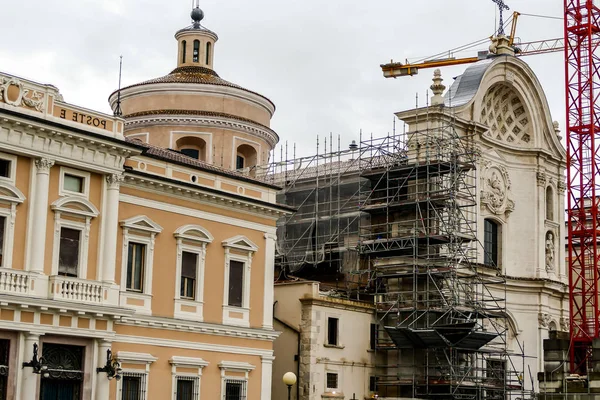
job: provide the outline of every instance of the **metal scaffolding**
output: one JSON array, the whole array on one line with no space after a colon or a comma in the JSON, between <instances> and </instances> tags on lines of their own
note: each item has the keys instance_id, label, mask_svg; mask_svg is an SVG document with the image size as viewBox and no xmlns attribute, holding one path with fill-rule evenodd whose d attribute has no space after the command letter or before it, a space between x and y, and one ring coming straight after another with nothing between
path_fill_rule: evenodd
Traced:
<instances>
[{"instance_id":1,"label":"metal scaffolding","mask_svg":"<svg viewBox=\"0 0 600 400\"><path fill-rule=\"evenodd\" d=\"M443 123L425 124L425 129L378 138L362 138L345 150L332 150L332 136L324 146L326 150L309 157L287 159L282 152L281 161L257 169L257 175L282 188L278 201L296 208L297 212L279 220L276 264L281 276L291 275L320 281L330 295L373 301L379 323L375 349L382 364L377 371L376 384L378 396L388 398L501 399L516 393L524 399L523 371L516 367L517 356L509 354L507 343L508 327L505 301L506 281L484 253L484 247L477 239L476 154L472 136L457 133L451 111L438 108L437 117Z\"/></svg>"}]
</instances>

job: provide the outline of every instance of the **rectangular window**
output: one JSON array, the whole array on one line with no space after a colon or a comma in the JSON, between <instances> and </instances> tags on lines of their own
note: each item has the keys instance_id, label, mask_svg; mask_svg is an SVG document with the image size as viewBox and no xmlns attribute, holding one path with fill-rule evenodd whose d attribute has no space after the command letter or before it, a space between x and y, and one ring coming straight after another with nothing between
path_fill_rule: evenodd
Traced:
<instances>
[{"instance_id":1,"label":"rectangular window","mask_svg":"<svg viewBox=\"0 0 600 400\"><path fill-rule=\"evenodd\" d=\"M197 400L199 393L199 377L177 377L176 390L176 400Z\"/></svg>"},{"instance_id":2,"label":"rectangular window","mask_svg":"<svg viewBox=\"0 0 600 400\"><path fill-rule=\"evenodd\" d=\"M328 319L327 340L327 344L330 345L337 346L338 344L338 322L339 322L338 318L329 317Z\"/></svg>"},{"instance_id":3,"label":"rectangular window","mask_svg":"<svg viewBox=\"0 0 600 400\"><path fill-rule=\"evenodd\" d=\"M229 379L225 379L225 389L224 400L246 400L246 381L237 380Z\"/></svg>"},{"instance_id":4,"label":"rectangular window","mask_svg":"<svg viewBox=\"0 0 600 400\"><path fill-rule=\"evenodd\" d=\"M127 274L127 284L126 289L132 291L136 291L140 292L143 291L143 281L145 266L146 245L144 244L133 242L129 242L128 247Z\"/></svg>"},{"instance_id":5,"label":"rectangular window","mask_svg":"<svg viewBox=\"0 0 600 400\"><path fill-rule=\"evenodd\" d=\"M370 324L370 349L375 351L377 339L377 324Z\"/></svg>"},{"instance_id":6,"label":"rectangular window","mask_svg":"<svg viewBox=\"0 0 600 400\"><path fill-rule=\"evenodd\" d=\"M80 230L62 227L60 233L59 263L58 268L58 275L73 277L77 277L78 273L81 231Z\"/></svg>"},{"instance_id":7,"label":"rectangular window","mask_svg":"<svg viewBox=\"0 0 600 400\"><path fill-rule=\"evenodd\" d=\"M373 376L370 376L369 381L369 391L372 392L376 392L377 390L377 377Z\"/></svg>"},{"instance_id":8,"label":"rectangular window","mask_svg":"<svg viewBox=\"0 0 600 400\"><path fill-rule=\"evenodd\" d=\"M122 375L121 400L145 400L146 375L145 373L141 373L124 372Z\"/></svg>"},{"instance_id":9,"label":"rectangular window","mask_svg":"<svg viewBox=\"0 0 600 400\"><path fill-rule=\"evenodd\" d=\"M338 374L336 373L327 373L326 376L327 389L337 389L338 387Z\"/></svg>"},{"instance_id":10,"label":"rectangular window","mask_svg":"<svg viewBox=\"0 0 600 400\"><path fill-rule=\"evenodd\" d=\"M236 169L243 169L244 167L244 161L245 161L243 156L237 155L236 160Z\"/></svg>"},{"instance_id":11,"label":"rectangular window","mask_svg":"<svg viewBox=\"0 0 600 400\"><path fill-rule=\"evenodd\" d=\"M498 266L498 225L491 221L486 219L484 222L484 264L491 266Z\"/></svg>"},{"instance_id":12,"label":"rectangular window","mask_svg":"<svg viewBox=\"0 0 600 400\"><path fill-rule=\"evenodd\" d=\"M198 259L198 254L183 251L182 255L181 276L181 284L180 297L190 299L195 299L195 293Z\"/></svg>"},{"instance_id":13,"label":"rectangular window","mask_svg":"<svg viewBox=\"0 0 600 400\"><path fill-rule=\"evenodd\" d=\"M0 216L0 267L4 267L3 260L4 239L5 234L6 218L7 217L1 216Z\"/></svg>"},{"instance_id":14,"label":"rectangular window","mask_svg":"<svg viewBox=\"0 0 600 400\"><path fill-rule=\"evenodd\" d=\"M11 174L11 161L9 160L4 159L0 159L0 177L10 178Z\"/></svg>"},{"instance_id":15,"label":"rectangular window","mask_svg":"<svg viewBox=\"0 0 600 400\"><path fill-rule=\"evenodd\" d=\"M229 263L229 289L228 304L229 306L242 307L243 305L243 290L244 268L244 264L243 262L231 260Z\"/></svg>"},{"instance_id":16,"label":"rectangular window","mask_svg":"<svg viewBox=\"0 0 600 400\"><path fill-rule=\"evenodd\" d=\"M65 173L63 180L63 189L67 191L79 193L84 193L84 178L82 177Z\"/></svg>"}]
</instances>

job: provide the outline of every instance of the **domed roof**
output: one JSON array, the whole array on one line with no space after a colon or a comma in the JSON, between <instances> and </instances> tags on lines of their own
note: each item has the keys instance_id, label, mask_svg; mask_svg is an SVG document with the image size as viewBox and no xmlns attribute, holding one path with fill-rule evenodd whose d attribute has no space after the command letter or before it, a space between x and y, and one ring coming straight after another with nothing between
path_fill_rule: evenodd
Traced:
<instances>
[{"instance_id":1,"label":"domed roof","mask_svg":"<svg viewBox=\"0 0 600 400\"><path fill-rule=\"evenodd\" d=\"M205 67L197 66L182 66L175 69L167 75L131 85L122 89L123 90L139 86L146 85L166 83L200 84L224 86L231 87L251 93L261 97L265 99L275 107L272 101L258 93L244 88L240 86L220 78L218 74L213 70Z\"/></svg>"}]
</instances>

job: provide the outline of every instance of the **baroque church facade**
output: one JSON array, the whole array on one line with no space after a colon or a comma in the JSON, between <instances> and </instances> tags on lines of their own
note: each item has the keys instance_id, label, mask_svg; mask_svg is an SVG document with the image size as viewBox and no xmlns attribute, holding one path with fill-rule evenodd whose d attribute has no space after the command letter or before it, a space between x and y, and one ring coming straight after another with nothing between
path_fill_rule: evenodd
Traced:
<instances>
[{"instance_id":1,"label":"baroque church facade","mask_svg":"<svg viewBox=\"0 0 600 400\"><path fill-rule=\"evenodd\" d=\"M166 76L128 87L109 97L116 116L106 115L65 102L57 88L0 72L0 399L113 399L271 399L272 344L277 335L272 326L273 274L276 220L291 209L275 203L276 187L252 178L250 168L265 161L279 137L268 125L276 107L266 97L220 78L213 68L217 35L200 24L204 13L197 7L192 11L192 25L176 32L178 50L177 68Z\"/></svg>"},{"instance_id":2,"label":"baroque church facade","mask_svg":"<svg viewBox=\"0 0 600 400\"><path fill-rule=\"evenodd\" d=\"M298 362L276 357L275 369L297 369L299 373L297 400L357 398L426 398L430 396L453 398L457 394L478 396L531 395L538 391L537 372L544 371L543 342L552 331L568 331L568 277L565 262L564 194L566 154L557 124L552 120L544 92L531 67L510 52L472 64L446 90L439 70L434 72L431 106L396 113L397 117L408 125L406 157L394 159L399 165L407 160L412 171L440 168L434 164L448 148L430 150L453 134L473 150L473 174L466 179L465 187L473 208L460 206L460 194L450 189L446 202L455 201L457 211L471 218L478 245L465 253L450 256L441 233L426 234L437 229L448 210L432 204L441 192L435 185L445 177L433 173L431 182L409 186L407 193L385 186L387 209L408 204L420 211L415 221L399 213L387 213L388 232L381 228L371 242L381 246L381 252L361 255L362 262L348 269L348 243L367 243L370 237L360 236L360 230L382 225L371 211L370 221L353 231L351 225L341 225L349 234L335 246L335 235L319 239L340 253L337 278L350 284L349 277L364 273L365 260L375 266L375 284L387 280L383 294L368 295L374 281L358 283L361 291L347 298L330 276L319 279L318 272L302 277L304 269L275 284L275 327L284 333L275 341L276 356L288 348L298 348ZM438 306L445 314L454 313L482 323L479 339L497 330L504 341L504 351L493 355L489 346L453 351L446 336L436 344L429 335L444 331L433 323L428 328L410 321L414 314L442 319ZM369 145L361 144L348 160L324 166L319 180L326 181L331 170L347 182L369 174L354 154ZM364 197L344 197L338 204L368 204L362 207L349 205L341 215L364 214L375 207L376 186ZM312 176L287 188L289 199L314 184L317 167L298 173ZM448 266L458 271L471 255L471 267L463 269L465 280L433 276ZM305 242L278 241L280 256L285 258L288 249ZM425 284L414 276L426 266L428 277ZM274 379L272 392L283 395L285 387ZM449 242L464 243L471 238L455 234ZM448 362L431 359L431 354L448 354ZM301 219L286 218L287 226L299 225ZM482 312L485 302L503 305ZM391 251L383 245L392 240L399 244ZM426 239L431 252L415 244ZM420 196L429 206L415 205L414 200ZM453 226L458 233L471 222ZM323 259L335 257L322 248ZM412 228L402 231L401 224L409 222ZM506 317L501 324L496 318L499 312ZM280 234L294 234L289 228ZM282 265L283 273L292 264Z\"/></svg>"}]
</instances>

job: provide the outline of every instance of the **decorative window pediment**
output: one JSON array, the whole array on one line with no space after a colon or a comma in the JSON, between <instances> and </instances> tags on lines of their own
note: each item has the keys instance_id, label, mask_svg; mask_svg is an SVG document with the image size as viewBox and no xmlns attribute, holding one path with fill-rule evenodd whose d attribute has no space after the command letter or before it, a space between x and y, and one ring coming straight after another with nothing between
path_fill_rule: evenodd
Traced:
<instances>
[{"instance_id":1,"label":"decorative window pediment","mask_svg":"<svg viewBox=\"0 0 600 400\"><path fill-rule=\"evenodd\" d=\"M124 228L130 229L152 233L157 234L162 232L163 228L145 215L140 215L121 221L120 225Z\"/></svg>"},{"instance_id":2,"label":"decorative window pediment","mask_svg":"<svg viewBox=\"0 0 600 400\"><path fill-rule=\"evenodd\" d=\"M207 243L211 243L214 239L212 235L208 231L202 227L197 225L186 225L179 228L175 231L174 236L178 239Z\"/></svg>"},{"instance_id":3,"label":"decorative window pediment","mask_svg":"<svg viewBox=\"0 0 600 400\"><path fill-rule=\"evenodd\" d=\"M233 237L222 242L223 247L227 247L232 248L239 250L251 252L255 252L258 250L258 246L251 241L243 235L239 235L234 237Z\"/></svg>"},{"instance_id":4,"label":"decorative window pediment","mask_svg":"<svg viewBox=\"0 0 600 400\"><path fill-rule=\"evenodd\" d=\"M88 218L93 218L99 216L99 210L88 200L84 198L74 197L61 197L51 205L51 209L56 212L70 214Z\"/></svg>"},{"instance_id":5,"label":"decorative window pediment","mask_svg":"<svg viewBox=\"0 0 600 400\"><path fill-rule=\"evenodd\" d=\"M218 364L219 368L223 370L230 371L238 371L249 372L255 369L256 368L254 365L244 362L226 361L222 361L222 362Z\"/></svg>"},{"instance_id":6,"label":"decorative window pediment","mask_svg":"<svg viewBox=\"0 0 600 400\"><path fill-rule=\"evenodd\" d=\"M22 203L25 199L24 195L18 188L11 184L6 182L0 182L0 201L3 201L11 203Z\"/></svg>"}]
</instances>

